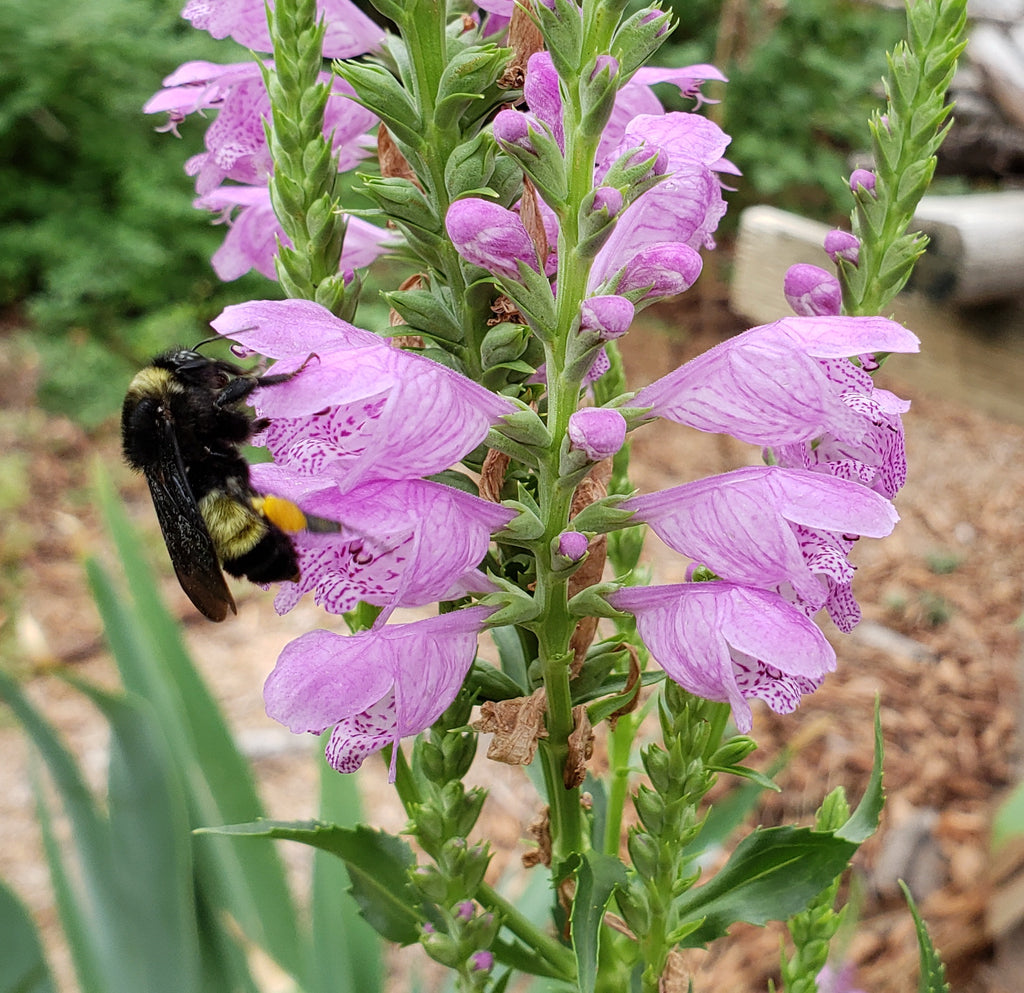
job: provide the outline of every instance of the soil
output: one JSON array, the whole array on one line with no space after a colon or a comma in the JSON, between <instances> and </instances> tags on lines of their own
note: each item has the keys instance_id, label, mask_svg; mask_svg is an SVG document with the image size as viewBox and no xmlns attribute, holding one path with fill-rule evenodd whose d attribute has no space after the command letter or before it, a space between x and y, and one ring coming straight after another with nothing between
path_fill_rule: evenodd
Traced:
<instances>
[{"instance_id":1,"label":"soil","mask_svg":"<svg viewBox=\"0 0 1024 993\"><path fill-rule=\"evenodd\" d=\"M900 382L900 368L915 359L898 356L880 375L881 384L914 401L905 423L911 477L896 501L902 520L889 540L860 542L854 554L863 622L849 637L828 629L840 659L838 671L793 715L784 718L756 706L754 732L760 746L751 763L765 769L787 747L794 756L777 778L782 791L766 797L756 816L762 824L809 823L824 794L841 784L855 804L872 767L872 707L880 698L886 750L885 777L888 799L881 830L858 851L851 894L860 911L847 952L857 967L857 985L874 993L903 993L917 987L917 954L912 922L895 879L908 880L948 967L953 988L964 993L1018 993L1021 983L1001 972L985 915L996 897L989 834L994 809L1020 774L1018 666L1024 567L1024 429ZM0 625L5 663L27 678L31 697L63 731L93 782L102 782L106 759L103 725L75 693L50 674L54 666L73 665L79 675L110 685L114 681L80 563L83 553L110 558L88 489L94 465L117 484L167 578L166 565L145 487L121 467L114 428L89 436L63 419L45 416L33 406L33 355L13 339L0 337L0 510ZM318 760L306 739L293 737L263 715L260 686L284 643L320 620L307 604L278 619L267 595L254 590L241 596L239 621L214 626L197 617L170 577L162 587L185 623L190 646L254 764L270 815L291 818L313 815ZM54 967L68 989L72 988L34 818L28 747L5 714L0 717L0 875L23 897L43 929ZM642 385L741 326L708 292L681 310L661 309L646 331L633 331L624 348L632 383ZM634 444L635 483L645 491L758 461L758 452L736 441L658 426L639 431ZM723 946L687 957L696 990L763 991L777 974L780 928L737 927ZM538 804L520 771L489 764L473 771L493 792L482 830L496 848L495 877L519 859ZM370 807L384 827L398 831L404 823L374 764L363 781ZM683 565L652 538L647 555L659 582L681 581ZM422 970L422 953L415 948L394 956L395 990L404 989L408 969ZM286 847L284 852L301 880L302 854Z\"/></svg>"}]
</instances>

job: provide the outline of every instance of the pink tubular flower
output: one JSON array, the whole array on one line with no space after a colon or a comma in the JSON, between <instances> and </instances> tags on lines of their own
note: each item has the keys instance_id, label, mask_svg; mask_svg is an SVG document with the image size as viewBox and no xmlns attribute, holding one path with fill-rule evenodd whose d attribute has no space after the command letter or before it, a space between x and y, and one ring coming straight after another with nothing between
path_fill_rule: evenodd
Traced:
<instances>
[{"instance_id":1,"label":"pink tubular flower","mask_svg":"<svg viewBox=\"0 0 1024 993\"><path fill-rule=\"evenodd\" d=\"M486 554L490 535L511 521L516 512L462 491L423 479L386 480L364 483L347 491L313 476L299 475L270 462L252 466L253 483L260 492L275 494L301 506L307 514L342 523L341 533L301 531L292 536L298 553L301 578L297 583L281 583L274 607L282 615L293 608L304 594L313 590L316 603L331 613L340 614L353 610L360 601L385 608L425 606L436 601L459 598L469 592L490 592L495 586L476 568Z\"/></svg>"},{"instance_id":2,"label":"pink tubular flower","mask_svg":"<svg viewBox=\"0 0 1024 993\"><path fill-rule=\"evenodd\" d=\"M319 629L304 634L285 647L263 688L267 714L296 733L319 732L335 727L325 752L330 765L341 772L354 772L370 753L429 728L454 700L475 657L477 636L492 608L472 607L407 624L383 625L347 637ZM397 753L392 756L392 781Z\"/></svg>"},{"instance_id":3,"label":"pink tubular flower","mask_svg":"<svg viewBox=\"0 0 1024 993\"><path fill-rule=\"evenodd\" d=\"M267 22L265 4L256 0L188 0L181 15L196 28L207 31L215 38L220 39L230 36L241 45L259 52L270 52L272 48ZM323 44L324 58L348 58L368 52L378 47L385 33L350 0L317 0L318 15L326 19L327 27Z\"/></svg>"},{"instance_id":4,"label":"pink tubular flower","mask_svg":"<svg viewBox=\"0 0 1024 993\"><path fill-rule=\"evenodd\" d=\"M665 586L623 588L607 597L613 607L634 614L641 637L668 676L688 691L706 699L729 702L737 729L742 733L750 732L753 717L747 699L758 696L778 713L791 713L799 704L802 695L812 692L835 666L835 653L819 629L802 613L777 594L720 581Z\"/></svg>"},{"instance_id":5,"label":"pink tubular flower","mask_svg":"<svg viewBox=\"0 0 1024 993\"><path fill-rule=\"evenodd\" d=\"M223 185L193 202L195 207L219 213L229 226L222 244L211 259L213 269L222 281L233 281L252 269L276 281L275 259L279 242L291 248L291 242L285 234L273 211L268 186ZM347 279L358 269L364 268L401 239L397 234L356 217L348 217L340 266ZM237 208L238 212L232 219L231 214Z\"/></svg>"},{"instance_id":6,"label":"pink tubular flower","mask_svg":"<svg viewBox=\"0 0 1024 993\"><path fill-rule=\"evenodd\" d=\"M839 314L842 306L842 292L840 284L835 275L815 265L799 263L788 268L784 278L784 293L788 302L798 316L834 316Z\"/></svg>"},{"instance_id":7,"label":"pink tubular flower","mask_svg":"<svg viewBox=\"0 0 1024 993\"><path fill-rule=\"evenodd\" d=\"M409 479L438 473L454 464L483 440L492 422L515 409L510 402L448 368L416 354L395 349L376 336L334 317L324 308L307 300L256 301L227 308L212 324L216 331L238 342L246 350L279 359L272 369L276 374L304 369L290 382L259 391L253 398L257 413L272 422L257 440L269 448L278 464L297 473L328 479L347 492L358 483L378 479Z\"/></svg>"},{"instance_id":8,"label":"pink tubular flower","mask_svg":"<svg viewBox=\"0 0 1024 993\"><path fill-rule=\"evenodd\" d=\"M845 618L853 594L849 592L853 571L845 557L857 536L884 537L890 533L899 517L889 501L858 484L806 471L764 466L741 469L624 501L621 509L635 511L638 520L648 523L671 548L703 564L725 580L780 593L810 615L834 599L838 613ZM860 616L854 600L851 607Z\"/></svg>"},{"instance_id":9,"label":"pink tubular flower","mask_svg":"<svg viewBox=\"0 0 1024 993\"><path fill-rule=\"evenodd\" d=\"M270 116L269 100L259 65L254 62L219 65L207 62L191 62L183 65L164 80L164 88L143 106L146 113L169 112L172 130L190 113L216 108L218 117L208 127L204 140L206 151L189 159L185 166L187 175L196 176L196 190L202 197L226 179L253 185L265 184L273 168L263 124ZM331 94L325 108L324 132L331 136L332 149L339 159L339 170L344 171L356 165L367 153L365 134L377 123L376 116L350 99L355 95L351 86L338 77L323 72L320 79L331 84Z\"/></svg>"},{"instance_id":10,"label":"pink tubular flower","mask_svg":"<svg viewBox=\"0 0 1024 993\"><path fill-rule=\"evenodd\" d=\"M646 156L660 150L666 158L666 179L639 197L624 213L612 236L602 250L612 257L623 258L632 247L663 242L681 242L695 249L714 246L712 235L726 210L717 173L729 164L722 156L731 138L716 125L700 115L679 112L659 115L643 114L629 121L618 150L620 154L639 145Z\"/></svg>"},{"instance_id":11,"label":"pink tubular flower","mask_svg":"<svg viewBox=\"0 0 1024 993\"><path fill-rule=\"evenodd\" d=\"M705 431L728 433L750 443L774 447L808 442L829 435L853 445L867 444L874 427L871 418L842 399L859 370L846 357L881 352L917 352L920 343L915 335L902 326L883 317L792 317L752 329L714 347L641 390L632 402L639 407L650 407L652 414Z\"/></svg>"}]
</instances>

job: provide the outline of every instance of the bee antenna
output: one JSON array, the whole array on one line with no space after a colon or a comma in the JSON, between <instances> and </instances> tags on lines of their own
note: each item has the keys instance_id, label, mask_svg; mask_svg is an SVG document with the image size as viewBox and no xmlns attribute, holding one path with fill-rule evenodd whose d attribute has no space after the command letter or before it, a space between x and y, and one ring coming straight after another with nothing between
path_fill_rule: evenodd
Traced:
<instances>
[{"instance_id":1,"label":"bee antenna","mask_svg":"<svg viewBox=\"0 0 1024 993\"><path fill-rule=\"evenodd\" d=\"M197 351L204 346L215 342L224 340L222 336L218 335L215 335L202 340L193 346L193 350Z\"/></svg>"}]
</instances>

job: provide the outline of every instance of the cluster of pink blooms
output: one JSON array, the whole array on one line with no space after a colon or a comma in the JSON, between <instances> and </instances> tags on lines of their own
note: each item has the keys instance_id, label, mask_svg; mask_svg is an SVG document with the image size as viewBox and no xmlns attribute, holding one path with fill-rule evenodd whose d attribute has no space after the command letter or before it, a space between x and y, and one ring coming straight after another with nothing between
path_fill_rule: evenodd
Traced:
<instances>
[{"instance_id":1,"label":"cluster of pink blooms","mask_svg":"<svg viewBox=\"0 0 1024 993\"><path fill-rule=\"evenodd\" d=\"M901 414L908 405L873 383L868 371L881 353L917 351L916 336L883 318L840 316L836 278L819 270L795 273L787 287L798 315L748 330L645 387L622 408L586 408L573 415L571 446L593 462L616 453L630 428L662 418L708 432L721 432L762 447L768 463L625 500L621 506L713 578L669 586L623 587L607 597L614 608L635 614L640 636L669 676L692 693L729 703L740 732L751 729L750 697L787 713L835 667L835 654L811 616L824 607L843 631L859 620L848 554L859 536L886 536L898 518L891 502L905 475ZM514 511L425 478L459 463L515 406L457 373L336 318L313 302L252 302L227 309L213 325L242 352L269 356L276 374L307 365L301 376L256 394L257 413L271 422L261 438L275 461L253 469L254 484L346 526L341 533L300 536L301 582L282 586L276 605L286 611L308 590L330 612L345 613L362 601L384 608L372 629L348 637L320 629L288 645L265 687L267 710L297 733L335 729L327 753L333 767L350 772L371 752L430 726L454 699L475 657L477 636L494 608L478 605L411 623L386 623L395 608L422 606L496 588L479 569L492 535L512 522ZM712 66L640 70L620 89L598 153L592 202L595 214L615 220L614 230L594 252L575 342L593 377L603 373L603 345L626 333L636 310L689 288L725 208L721 175L736 172L724 155L729 136L696 113L664 113L650 86L667 80L694 97L702 80L723 78ZM241 210L216 264L226 279L250 266L271 274L274 238L264 186L270 166L260 118L266 116L266 94L257 68L202 64L182 66L146 109L171 111L172 123L195 110L218 108L203 154L190 162L202 205ZM558 222L553 210L539 203L551 252L542 259L517 210L469 196L454 203L445 218L449 235L464 260L489 272L514 300L525 269L552 275L557 264ZM551 56L541 52L529 60L524 92L529 110L503 110L493 122L494 137L505 150L529 154L540 139L564 149L561 96ZM262 4L193 2L185 15L215 34L267 51ZM349 56L373 48L381 33L345 0L324 0L330 56ZM336 81L327 126L344 165L354 161L373 122ZM603 180L630 154L660 179L637 196ZM559 549L572 560L584 555L587 536L568 531ZM377 228L359 259L381 250ZM511 2L489 0L486 9L509 14ZM833 245L836 252L855 252L856 242ZM610 56L600 71L618 72Z\"/></svg>"},{"instance_id":2,"label":"cluster of pink blooms","mask_svg":"<svg viewBox=\"0 0 1024 993\"><path fill-rule=\"evenodd\" d=\"M197 181L195 207L213 212L228 225L227 237L211 261L218 278L229 282L253 269L270 279L276 279L274 261L278 241L291 245L274 215L267 183L273 167L263 122L270 120L270 103L259 62L251 61L223 64L200 61L185 63L163 81L165 86L144 105L145 113L167 113L168 121L162 128L177 134L178 126L191 114L217 111L204 136L205 151L188 160L184 170ZM322 74L322 81L330 81L331 93L325 110L324 133L330 137L340 173L351 169L374 148L370 132L377 124L376 117L353 100L353 89L341 79ZM258 53L272 51L264 4L238 0L189 0L181 16L220 40L228 37ZM348 0L319 0L318 9L327 22L323 55L328 58L349 58L378 48L384 32ZM349 217L341 265L347 275L370 264L393 239L385 230L356 217Z\"/></svg>"}]
</instances>

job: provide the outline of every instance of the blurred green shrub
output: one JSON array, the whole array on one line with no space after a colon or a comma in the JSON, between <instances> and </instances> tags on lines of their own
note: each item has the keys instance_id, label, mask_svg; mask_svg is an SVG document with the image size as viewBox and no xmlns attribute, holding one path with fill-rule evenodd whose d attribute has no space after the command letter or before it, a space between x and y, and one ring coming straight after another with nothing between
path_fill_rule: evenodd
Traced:
<instances>
[{"instance_id":1,"label":"blurred green shrub","mask_svg":"<svg viewBox=\"0 0 1024 993\"><path fill-rule=\"evenodd\" d=\"M905 19L901 9L887 9L863 0L667 0L680 24L669 44L659 51L658 64L671 65L712 62L730 79L723 89L707 86L704 91L724 102L708 111L733 138L726 155L744 172L729 197L730 209L723 229L734 226L742 208L752 203L769 203L832 223L843 221L852 203L845 179L850 172L849 155L870 145L865 120L878 104L886 53L903 34Z\"/></svg>"},{"instance_id":2,"label":"blurred green shrub","mask_svg":"<svg viewBox=\"0 0 1024 993\"><path fill-rule=\"evenodd\" d=\"M187 157L201 150L203 127L182 127L183 142L153 129L164 121L144 116L141 107L176 65L194 58L225 62L248 57L243 50L197 31L179 17L179 0L56 0L42 8L32 0L5 0L0 6L0 307L17 307L13 321L28 320L49 376L41 389L47 403L93 423L117 408L105 391L120 393L128 370L155 350L177 340L190 342L207 333L202 322L247 291L242 283L221 287L208 262L224 233L190 205L195 193L182 168ZM255 295L268 296L268 281L259 278Z\"/></svg>"}]
</instances>

